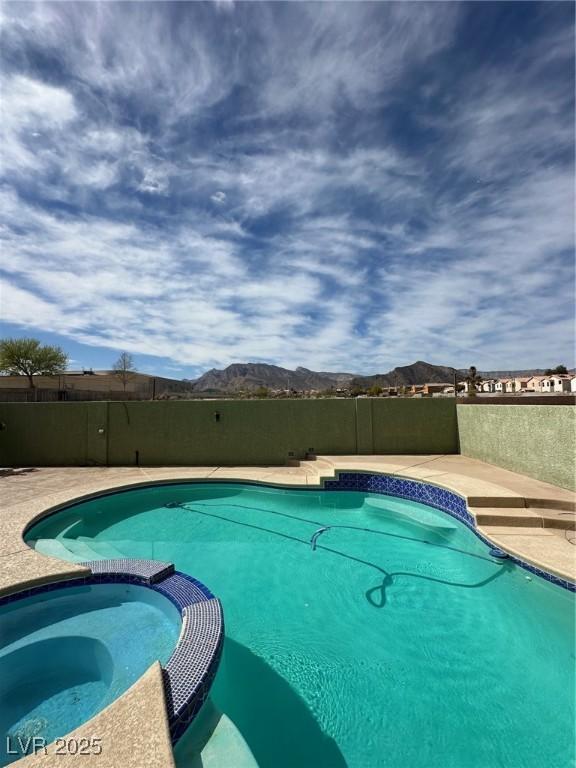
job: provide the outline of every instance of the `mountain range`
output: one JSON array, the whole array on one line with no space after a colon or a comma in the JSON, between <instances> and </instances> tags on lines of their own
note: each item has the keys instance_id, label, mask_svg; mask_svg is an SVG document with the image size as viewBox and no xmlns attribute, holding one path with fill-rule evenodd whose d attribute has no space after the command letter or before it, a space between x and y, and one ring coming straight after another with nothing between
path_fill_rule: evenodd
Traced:
<instances>
[{"instance_id":1,"label":"mountain range","mask_svg":"<svg viewBox=\"0 0 576 768\"><path fill-rule=\"evenodd\" d=\"M194 390L199 391L235 392L243 390L253 390L263 386L269 389L290 389L301 390L338 388L348 384L354 378L354 374L340 373L315 372L302 367L291 370L273 365L258 363L233 364L222 370L211 369L194 382Z\"/></svg>"},{"instance_id":2,"label":"mountain range","mask_svg":"<svg viewBox=\"0 0 576 768\"><path fill-rule=\"evenodd\" d=\"M189 382L195 392L234 393L253 390L263 387L270 389L293 389L298 391L346 388L368 388L372 386L388 387L437 382L452 383L455 371L453 367L436 365L421 361L417 361L410 365L397 367L386 373L365 376L352 373L338 372L318 372L302 367L291 370L279 366L261 363L235 363L224 369L211 369L197 379ZM483 379L544 374L544 369L488 371L478 373ZM457 368L456 373L459 380L465 379L466 371Z\"/></svg>"},{"instance_id":3,"label":"mountain range","mask_svg":"<svg viewBox=\"0 0 576 768\"><path fill-rule=\"evenodd\" d=\"M385 386L397 386L430 382L453 382L454 368L434 365L422 361L418 361L411 365L398 367L387 373L365 376L342 372L317 372L301 367L291 370L273 365L258 363L233 364L222 370L212 369L193 382L193 390L200 392L234 392L254 390L260 387L265 387L269 389L321 390L356 387Z\"/></svg>"}]
</instances>

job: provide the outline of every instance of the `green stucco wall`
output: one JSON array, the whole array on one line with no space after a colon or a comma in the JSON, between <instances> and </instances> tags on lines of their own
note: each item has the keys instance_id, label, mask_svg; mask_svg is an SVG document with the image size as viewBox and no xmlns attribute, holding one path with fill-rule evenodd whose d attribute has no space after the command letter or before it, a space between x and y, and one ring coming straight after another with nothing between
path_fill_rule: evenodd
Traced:
<instances>
[{"instance_id":1,"label":"green stucco wall","mask_svg":"<svg viewBox=\"0 0 576 768\"><path fill-rule=\"evenodd\" d=\"M457 405L457 416L461 453L571 490L576 490L575 464L576 450L576 407L568 405L483 405Z\"/></svg>"},{"instance_id":2,"label":"green stucco wall","mask_svg":"<svg viewBox=\"0 0 576 768\"><path fill-rule=\"evenodd\" d=\"M141 465L246 465L259 464L282 465L291 457L302 458L309 449L319 454L426 453L453 453L457 451L456 407L452 399L405 400L399 399L327 399L319 400L197 401L18 403L0 404L0 420L6 427L0 431L0 463L5 466L96 465L135 465L137 458Z\"/></svg>"},{"instance_id":3,"label":"green stucco wall","mask_svg":"<svg viewBox=\"0 0 576 768\"><path fill-rule=\"evenodd\" d=\"M78 466L106 464L107 442L106 436L107 402L71 403L8 403L0 405L0 466ZM105 429L102 434L98 429Z\"/></svg>"},{"instance_id":4,"label":"green stucco wall","mask_svg":"<svg viewBox=\"0 0 576 768\"><path fill-rule=\"evenodd\" d=\"M377 454L450 454L458 452L458 441L455 399L449 398L431 398L413 399L395 398L393 399L371 399L356 401L370 404L372 411L373 444L370 453Z\"/></svg>"},{"instance_id":5,"label":"green stucco wall","mask_svg":"<svg viewBox=\"0 0 576 768\"><path fill-rule=\"evenodd\" d=\"M575 489L576 413L575 406L519 405L457 405L453 399L366 399L219 401L12 403L0 404L0 464L6 466L134 465L138 461L142 466L167 465L284 465L290 457L301 458L310 450L320 454L435 454L460 453L567 488Z\"/></svg>"},{"instance_id":6,"label":"green stucco wall","mask_svg":"<svg viewBox=\"0 0 576 768\"><path fill-rule=\"evenodd\" d=\"M322 400L255 400L251 401L182 401L109 403L109 464L114 465L134 464L136 449L142 465L222 465L285 464L291 451L297 457L303 457L309 448L321 453L356 453L356 438L354 401ZM217 412L221 418L216 421Z\"/></svg>"}]
</instances>

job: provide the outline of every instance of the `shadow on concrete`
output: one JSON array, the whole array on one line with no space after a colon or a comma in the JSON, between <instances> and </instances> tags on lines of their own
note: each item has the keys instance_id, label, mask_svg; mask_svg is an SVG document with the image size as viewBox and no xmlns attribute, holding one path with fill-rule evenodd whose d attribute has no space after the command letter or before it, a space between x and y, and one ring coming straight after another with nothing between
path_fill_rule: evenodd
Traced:
<instances>
[{"instance_id":1,"label":"shadow on concrete","mask_svg":"<svg viewBox=\"0 0 576 768\"><path fill-rule=\"evenodd\" d=\"M37 467L28 467L24 468L0 468L0 477L14 477L25 476L30 473L38 471Z\"/></svg>"}]
</instances>

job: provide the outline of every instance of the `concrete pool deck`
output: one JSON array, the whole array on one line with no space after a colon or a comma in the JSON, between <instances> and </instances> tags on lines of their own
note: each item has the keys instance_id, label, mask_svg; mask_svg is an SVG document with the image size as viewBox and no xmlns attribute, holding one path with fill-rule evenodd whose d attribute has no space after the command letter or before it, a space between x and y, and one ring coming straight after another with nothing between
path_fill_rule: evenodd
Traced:
<instances>
[{"instance_id":1,"label":"concrete pool deck","mask_svg":"<svg viewBox=\"0 0 576 768\"><path fill-rule=\"evenodd\" d=\"M323 456L288 467L50 467L4 470L0 472L0 595L87 572L83 567L41 554L29 548L22 538L25 529L48 510L110 490L165 481L207 480L222 481L242 480L294 487L321 487L324 480L333 478L338 471L379 472L434 484L464 496L481 532L498 546L521 559L570 581L576 581L576 555L574 524L576 493L461 455L354 456ZM173 766L162 687L156 674L151 671L134 684L131 689L96 716L75 731L76 738L106 735L102 755L92 759L99 768L142 768L144 758L146 766ZM51 765L55 758L38 755L24 759L22 765ZM130 726L125 715L128 695L132 699Z\"/></svg>"}]
</instances>

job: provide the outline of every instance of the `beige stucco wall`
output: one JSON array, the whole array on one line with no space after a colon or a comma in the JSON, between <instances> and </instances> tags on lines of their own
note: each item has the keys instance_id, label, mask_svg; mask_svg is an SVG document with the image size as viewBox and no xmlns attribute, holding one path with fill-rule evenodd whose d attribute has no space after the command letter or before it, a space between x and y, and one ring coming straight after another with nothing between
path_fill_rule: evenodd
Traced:
<instances>
[{"instance_id":1,"label":"beige stucco wall","mask_svg":"<svg viewBox=\"0 0 576 768\"><path fill-rule=\"evenodd\" d=\"M53 376L47 376L37 375L33 377L35 389L64 390L68 389L75 390L100 391L104 392L123 391L124 387L120 378L112 374L97 374L73 375L62 374ZM126 391L132 392L139 391L152 392L152 378L136 373L132 373L126 383ZM0 389L29 389L29 379L25 376L0 376Z\"/></svg>"}]
</instances>

